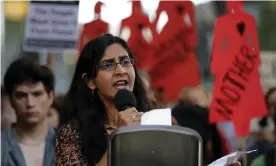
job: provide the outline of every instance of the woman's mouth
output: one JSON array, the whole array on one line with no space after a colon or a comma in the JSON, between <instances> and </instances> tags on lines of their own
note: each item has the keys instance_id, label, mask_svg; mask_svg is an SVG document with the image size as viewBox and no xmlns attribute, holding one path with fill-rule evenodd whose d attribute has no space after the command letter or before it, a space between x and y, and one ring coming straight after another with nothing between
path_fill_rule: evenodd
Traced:
<instances>
[{"instance_id":1,"label":"woman's mouth","mask_svg":"<svg viewBox=\"0 0 276 166\"><path fill-rule=\"evenodd\" d=\"M114 89L118 89L117 90L126 88L128 84L128 81L126 80L120 80L116 82L112 85L116 88Z\"/></svg>"}]
</instances>

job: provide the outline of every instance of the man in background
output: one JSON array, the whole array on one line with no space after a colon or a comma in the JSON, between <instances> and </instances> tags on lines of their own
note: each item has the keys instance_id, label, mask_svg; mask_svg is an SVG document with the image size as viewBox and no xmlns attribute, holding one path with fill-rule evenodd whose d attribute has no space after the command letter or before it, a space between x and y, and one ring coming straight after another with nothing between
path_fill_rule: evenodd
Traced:
<instances>
[{"instance_id":1,"label":"man in background","mask_svg":"<svg viewBox=\"0 0 276 166\"><path fill-rule=\"evenodd\" d=\"M27 166L52 166L54 158L55 136L55 132L52 127L48 126L47 112L52 104L54 96L54 77L51 71L46 67L38 64L30 60L24 59L19 59L12 63L7 70L4 77L4 86L10 99L11 105L15 112L17 120L15 124L10 127L7 132L1 133L1 165L18 166L26 165Z\"/></svg>"}]
</instances>

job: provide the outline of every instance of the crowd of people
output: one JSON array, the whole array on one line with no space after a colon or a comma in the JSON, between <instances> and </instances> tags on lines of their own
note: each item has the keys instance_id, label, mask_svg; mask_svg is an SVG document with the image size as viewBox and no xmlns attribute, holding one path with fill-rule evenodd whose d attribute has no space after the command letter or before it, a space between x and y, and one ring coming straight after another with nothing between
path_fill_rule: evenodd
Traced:
<instances>
[{"instance_id":1,"label":"crowd of people","mask_svg":"<svg viewBox=\"0 0 276 166\"><path fill-rule=\"evenodd\" d=\"M54 73L47 67L25 57L14 61L6 71L1 89L1 158L1 165L17 166L21 165L34 166L68 166L107 166L107 144L108 136L118 128L122 126L140 124L142 113L157 108L169 107L160 97L161 91L152 87L150 77L146 71L138 70L135 65L135 61L126 42L120 38L109 34L105 34L89 42L83 49L77 63L71 84L66 94L55 94L55 84ZM180 92L179 99L172 107L173 125L177 125L191 128L197 131L203 139L204 155L203 154L204 166L223 156L240 149L232 145L235 140L229 134L230 129L222 125L208 123L208 110L210 98L201 87L187 87ZM272 87L265 96L269 113L267 117L262 117L252 122L253 129L248 138L248 150L259 150L248 157L248 166L270 166L275 165L276 139L276 87ZM137 108L129 108L119 113L113 103L113 99L117 91L122 88L126 88L134 93L137 101Z\"/></svg>"}]
</instances>

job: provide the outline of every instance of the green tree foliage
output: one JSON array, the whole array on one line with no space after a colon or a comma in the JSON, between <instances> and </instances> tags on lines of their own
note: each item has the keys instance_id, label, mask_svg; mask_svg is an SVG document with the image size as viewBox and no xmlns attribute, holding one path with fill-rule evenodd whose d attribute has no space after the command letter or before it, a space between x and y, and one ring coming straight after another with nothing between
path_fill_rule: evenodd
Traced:
<instances>
[{"instance_id":1,"label":"green tree foliage","mask_svg":"<svg viewBox=\"0 0 276 166\"><path fill-rule=\"evenodd\" d=\"M271 2L261 3L260 4L260 21L258 26L259 40L262 52L263 51L276 51L276 9L274 4L273 6L273 1L269 1Z\"/></svg>"}]
</instances>

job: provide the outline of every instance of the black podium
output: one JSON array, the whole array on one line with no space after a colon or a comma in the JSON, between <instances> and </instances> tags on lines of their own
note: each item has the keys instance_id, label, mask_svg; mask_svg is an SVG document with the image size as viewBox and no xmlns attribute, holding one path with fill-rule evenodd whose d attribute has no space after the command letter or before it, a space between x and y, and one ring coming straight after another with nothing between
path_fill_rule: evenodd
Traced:
<instances>
[{"instance_id":1,"label":"black podium","mask_svg":"<svg viewBox=\"0 0 276 166\"><path fill-rule=\"evenodd\" d=\"M198 133L191 129L183 127L175 126L156 126L148 125L142 126L134 126L122 127L115 131L111 136L109 140L109 151L108 155L109 161L109 166L202 166L202 140Z\"/></svg>"}]
</instances>

